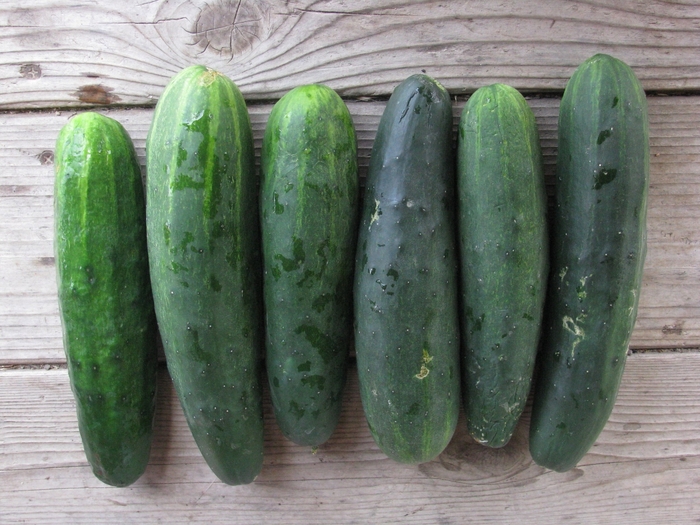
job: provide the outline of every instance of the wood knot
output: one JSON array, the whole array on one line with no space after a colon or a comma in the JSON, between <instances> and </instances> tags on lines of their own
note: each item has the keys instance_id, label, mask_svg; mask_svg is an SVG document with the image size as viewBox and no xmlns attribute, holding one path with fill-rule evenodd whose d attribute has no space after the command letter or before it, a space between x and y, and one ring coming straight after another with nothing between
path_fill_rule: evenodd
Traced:
<instances>
[{"instance_id":1,"label":"wood knot","mask_svg":"<svg viewBox=\"0 0 700 525\"><path fill-rule=\"evenodd\" d=\"M120 97L112 93L113 88L107 87L100 84L82 85L74 94L80 101L88 104L103 105L108 105L121 100Z\"/></svg>"},{"instance_id":2,"label":"wood knot","mask_svg":"<svg viewBox=\"0 0 700 525\"><path fill-rule=\"evenodd\" d=\"M684 330L684 321L676 321L676 323L671 325L664 325L661 332L665 335L676 335L678 336L683 335Z\"/></svg>"},{"instance_id":3,"label":"wood knot","mask_svg":"<svg viewBox=\"0 0 700 525\"><path fill-rule=\"evenodd\" d=\"M36 156L39 161L42 165L54 165L54 152L51 150L44 150Z\"/></svg>"},{"instance_id":4,"label":"wood knot","mask_svg":"<svg viewBox=\"0 0 700 525\"><path fill-rule=\"evenodd\" d=\"M206 5L200 12L196 19L192 29L194 44L201 52L213 52L220 56L233 58L253 48L255 44L263 39L264 14L259 5L254 2L243 0L237 1L223 1Z\"/></svg>"},{"instance_id":5,"label":"wood knot","mask_svg":"<svg viewBox=\"0 0 700 525\"><path fill-rule=\"evenodd\" d=\"M21 65L19 72L22 77L27 79L34 80L38 79L42 77L42 70L39 64L30 63Z\"/></svg>"},{"instance_id":6,"label":"wood knot","mask_svg":"<svg viewBox=\"0 0 700 525\"><path fill-rule=\"evenodd\" d=\"M272 10L270 3L264 0L185 0L165 0L159 9L155 22L156 29L166 43L187 57L199 60L206 56L206 63L212 67L221 67L217 59L227 62L239 59L257 48L272 32L271 22ZM285 20L282 15L279 20Z\"/></svg>"},{"instance_id":7,"label":"wood knot","mask_svg":"<svg viewBox=\"0 0 700 525\"><path fill-rule=\"evenodd\" d=\"M443 452L436 460L418 465L418 470L425 476L430 478L452 480L469 481L486 480L506 480L514 486L526 485L534 481L538 471L532 469L533 463L528 451L527 429L523 424L518 425L510 441L506 446L499 448L489 448L479 444L468 435L466 424L460 422L451 442Z\"/></svg>"}]
</instances>

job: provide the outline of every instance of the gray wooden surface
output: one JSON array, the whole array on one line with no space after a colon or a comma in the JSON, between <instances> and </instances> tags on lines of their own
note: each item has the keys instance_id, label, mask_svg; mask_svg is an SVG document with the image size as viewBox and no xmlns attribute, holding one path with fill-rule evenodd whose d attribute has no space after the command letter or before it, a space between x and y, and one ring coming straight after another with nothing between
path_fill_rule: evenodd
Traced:
<instances>
[{"instance_id":1,"label":"gray wooden surface","mask_svg":"<svg viewBox=\"0 0 700 525\"><path fill-rule=\"evenodd\" d=\"M469 439L463 418L452 442L438 459L418 466L399 465L386 458L374 445L362 413L355 370L351 370L342 419L333 437L316 451L291 444L280 433L266 401L265 461L259 478L249 486L229 487L218 481L203 461L188 429L166 372L162 370L154 446L149 466L144 476L128 489L114 489L101 484L86 465L73 412L74 408L65 370L11 370L1 373L0 403L4 420L0 515L3 524L16 522L85 524L216 523L266 524L410 523L417 524L524 523L558 525L562 523L660 525L697 523L700 507L697 501L700 469L700 357L696 354L636 354L630 357L614 412L595 446L575 469L561 475L536 466L527 452L527 411L510 444L500 450L488 450Z\"/></svg>"},{"instance_id":2,"label":"gray wooden surface","mask_svg":"<svg viewBox=\"0 0 700 525\"><path fill-rule=\"evenodd\" d=\"M409 523L578 523L633 524L698 523L700 509L700 233L700 2L574 1L557 0L497 2L360 0L356 1L178 0L69 2L49 0L28 3L0 0L0 219L0 523ZM82 451L63 354L57 304L52 241L53 149L58 130L75 112L95 107L122 122L134 139L141 160L153 106L170 77L187 64L204 63L227 73L239 84L249 102L257 149L273 101L295 85L320 81L338 90L348 103L358 131L361 170L364 174L384 101L398 81L423 70L442 81L455 96L455 125L467 94L497 80L524 90L538 120L548 179L554 174L558 97L577 64L596 52L609 52L631 64L649 94L651 149L651 185L649 203L649 248L639 314L621 390L612 417L593 449L572 472L557 474L535 466L527 451L528 410L510 444L497 451L479 446L467 436L463 419L449 448L436 460L420 466L401 466L386 459L373 442L364 419L352 363L341 423L332 439L316 451L287 442L278 430L266 401L265 464L261 475L252 485L231 488L219 482L204 463L188 431L164 366L161 370L156 433L149 470L135 485L124 489L107 488L92 476Z\"/></svg>"},{"instance_id":3,"label":"gray wooden surface","mask_svg":"<svg viewBox=\"0 0 700 525\"><path fill-rule=\"evenodd\" d=\"M411 72L425 70L455 93L469 92L496 80L530 91L562 90L574 67L596 52L614 53L634 67L646 90L692 90L700 88L700 5L690 1L586 0L516 0L507 2L386 0L209 0L177 0L73 2L46 0L22 4L16 0L0 1L0 76L6 84L0 94L0 107L17 108L96 104L154 104L170 76L192 62L203 62L231 76L250 99L272 99L301 83L324 82L346 96L385 95Z\"/></svg>"}]
</instances>

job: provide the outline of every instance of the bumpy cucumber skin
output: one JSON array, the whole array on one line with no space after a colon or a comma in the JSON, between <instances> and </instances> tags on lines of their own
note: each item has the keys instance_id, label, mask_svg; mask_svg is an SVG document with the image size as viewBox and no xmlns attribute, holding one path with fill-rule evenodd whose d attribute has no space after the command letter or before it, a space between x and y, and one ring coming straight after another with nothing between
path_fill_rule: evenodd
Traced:
<instances>
[{"instance_id":1,"label":"bumpy cucumber skin","mask_svg":"<svg viewBox=\"0 0 700 525\"><path fill-rule=\"evenodd\" d=\"M72 117L59 133L55 151L55 251L59 302L70 382L75 397L79 428L86 455L96 477L107 484L119 487L130 485L141 476L147 465L152 441L156 388L157 350L157 330L150 285L147 256L144 194L140 168L131 140L124 128L115 120L93 112L85 112Z\"/></svg>"},{"instance_id":2,"label":"bumpy cucumber skin","mask_svg":"<svg viewBox=\"0 0 700 525\"><path fill-rule=\"evenodd\" d=\"M347 367L348 352L353 330L352 297L359 189L356 140L352 119L342 99L330 88L319 84L296 87L279 100L270 114L262 146L261 222L263 243L265 312L266 316L266 363L273 408L279 426L286 437L300 445L317 446L328 440L339 420Z\"/></svg>"},{"instance_id":3,"label":"bumpy cucumber skin","mask_svg":"<svg viewBox=\"0 0 700 525\"><path fill-rule=\"evenodd\" d=\"M520 93L510 86L495 84L478 89L470 98L462 113L459 129L458 156L458 217L461 260L463 348L463 397L469 433L478 442L491 447L502 447L509 441L522 412L529 394L540 334L548 271L547 201L538 131L532 111Z\"/></svg>"},{"instance_id":4,"label":"bumpy cucumber skin","mask_svg":"<svg viewBox=\"0 0 700 525\"><path fill-rule=\"evenodd\" d=\"M402 82L392 94L381 119L372 152L359 230L355 284L356 354L362 404L374 439L386 455L401 463L421 463L433 459L445 449L455 431L460 401L460 371L456 232L454 226L454 155L452 149L452 114L449 96L445 89L427 75L414 75Z\"/></svg>"},{"instance_id":5,"label":"bumpy cucumber skin","mask_svg":"<svg viewBox=\"0 0 700 525\"><path fill-rule=\"evenodd\" d=\"M536 386L530 433L530 453L537 464L560 472L573 468L592 446L605 425L614 405L636 316L646 247L646 219L649 176L649 151L647 105L643 89L631 69L621 61L606 55L596 55L582 64L568 82L560 107L555 211L552 224L551 269L538 378Z\"/></svg>"},{"instance_id":6,"label":"bumpy cucumber skin","mask_svg":"<svg viewBox=\"0 0 700 525\"><path fill-rule=\"evenodd\" d=\"M234 485L251 483L261 470L263 458L263 422L261 392L261 361L262 353L259 227L252 133L246 105L236 85L222 74L201 66L192 66L183 70L172 79L158 102L147 140L147 212L148 244L155 305L169 371L193 436L210 468L225 483Z\"/></svg>"}]
</instances>

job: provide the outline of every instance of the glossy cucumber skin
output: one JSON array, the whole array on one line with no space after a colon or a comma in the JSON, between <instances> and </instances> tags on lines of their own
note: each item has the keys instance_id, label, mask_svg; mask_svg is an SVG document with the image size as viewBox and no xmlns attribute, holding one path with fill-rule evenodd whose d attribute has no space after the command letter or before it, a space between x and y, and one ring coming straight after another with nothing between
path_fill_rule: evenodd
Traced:
<instances>
[{"instance_id":1,"label":"glossy cucumber skin","mask_svg":"<svg viewBox=\"0 0 700 525\"><path fill-rule=\"evenodd\" d=\"M263 243L265 312L266 316L266 366L276 420L285 436L299 445L318 446L329 439L339 420L350 343L353 329L352 296L359 188L355 131L349 111L340 97L330 88L318 84L296 87L279 100L270 114L262 146L261 222Z\"/></svg>"},{"instance_id":2,"label":"glossy cucumber skin","mask_svg":"<svg viewBox=\"0 0 700 525\"><path fill-rule=\"evenodd\" d=\"M120 487L130 485L142 475L148 463L152 439L156 389L157 351L157 331L149 278L146 238L144 193L140 167L130 138L123 126L110 118L97 113L85 112L72 117L59 133L55 151L55 249L59 303L69 376L75 399L80 433L87 458L96 477L107 484Z\"/></svg>"},{"instance_id":3,"label":"glossy cucumber skin","mask_svg":"<svg viewBox=\"0 0 700 525\"><path fill-rule=\"evenodd\" d=\"M553 218L551 269L543 337L530 431L530 451L537 464L558 471L565 471L574 467L593 445L612 411L623 370L630 337L636 317L646 246L646 218L649 177L649 151L647 105L643 89L630 67L608 55L596 55L583 63L568 82L560 107L555 211Z\"/></svg>"},{"instance_id":4,"label":"glossy cucumber skin","mask_svg":"<svg viewBox=\"0 0 700 525\"><path fill-rule=\"evenodd\" d=\"M470 98L462 113L459 129L458 158L458 214L461 261L463 347L463 398L469 433L478 442L491 447L502 447L509 441L522 412L529 394L540 334L548 271L547 201L538 131L533 113L522 95L510 86L495 84L478 89Z\"/></svg>"},{"instance_id":5,"label":"glossy cucumber skin","mask_svg":"<svg viewBox=\"0 0 700 525\"><path fill-rule=\"evenodd\" d=\"M382 451L394 460L405 463L419 463L431 460L443 451L454 433L460 402L460 381L456 234L454 226L454 155L452 149L452 112L448 92L434 80L424 75L413 75L397 87L388 102L380 122L372 151L359 229L355 283L356 355L362 403L372 435Z\"/></svg>"},{"instance_id":6,"label":"glossy cucumber skin","mask_svg":"<svg viewBox=\"0 0 700 525\"><path fill-rule=\"evenodd\" d=\"M202 66L191 66L181 71L170 81L156 107L147 142L147 216L149 256L156 311L169 371L193 436L212 471L225 483L234 485L251 483L263 467L263 420L261 394L261 360L262 356L260 258L257 190L251 127L245 102L235 84L222 74Z\"/></svg>"}]
</instances>

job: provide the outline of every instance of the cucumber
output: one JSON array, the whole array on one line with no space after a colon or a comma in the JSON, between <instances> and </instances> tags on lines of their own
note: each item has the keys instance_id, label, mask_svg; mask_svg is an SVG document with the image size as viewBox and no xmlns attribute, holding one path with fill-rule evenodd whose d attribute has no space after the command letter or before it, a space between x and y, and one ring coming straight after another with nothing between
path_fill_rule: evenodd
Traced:
<instances>
[{"instance_id":1,"label":"cucumber","mask_svg":"<svg viewBox=\"0 0 700 525\"><path fill-rule=\"evenodd\" d=\"M169 371L194 439L210 468L225 483L235 485L252 482L261 470L263 458L263 420L261 394L262 338L260 247L256 180L252 134L247 108L240 92L232 81L220 73L202 66L189 66L171 80L157 104L147 139L147 215L148 249L156 312Z\"/></svg>"},{"instance_id":2,"label":"cucumber","mask_svg":"<svg viewBox=\"0 0 700 525\"><path fill-rule=\"evenodd\" d=\"M328 440L338 423L347 367L348 352L353 330L352 295L359 187L355 131L349 111L339 96L330 88L320 85L307 85L294 88L276 103L269 117L262 145L261 221L264 268L264 292L266 319L266 365L275 417L284 435L299 445L317 446Z\"/></svg>"},{"instance_id":3,"label":"cucumber","mask_svg":"<svg viewBox=\"0 0 700 525\"><path fill-rule=\"evenodd\" d=\"M359 227L355 284L356 355L362 404L372 435L382 451L396 462L419 463L431 460L443 451L455 431L460 401L460 377L457 258L453 203L455 184L452 144L452 110L449 95L441 85L426 75L413 75L395 89L382 115L372 151Z\"/></svg>"},{"instance_id":4,"label":"cucumber","mask_svg":"<svg viewBox=\"0 0 700 525\"><path fill-rule=\"evenodd\" d=\"M646 249L646 222L649 175L649 150L647 105L644 91L630 67L618 59L605 55L595 55L580 66L568 82L560 105L557 169L551 248L551 268L538 378L535 391L530 434L530 453L537 464L560 472L573 468L592 446L605 425L614 405L636 316Z\"/></svg>"},{"instance_id":5,"label":"cucumber","mask_svg":"<svg viewBox=\"0 0 700 525\"><path fill-rule=\"evenodd\" d=\"M492 447L503 447L510 439L523 410L529 393L539 341L548 272L547 198L545 189L538 131L533 113L522 95L510 86L495 84L477 90L469 99L460 119L458 146L458 219L461 262L463 346L462 391L469 433L479 443Z\"/></svg>"},{"instance_id":6,"label":"cucumber","mask_svg":"<svg viewBox=\"0 0 700 525\"><path fill-rule=\"evenodd\" d=\"M140 168L130 136L118 121L97 113L87 112L73 116L58 134L55 153L55 250L59 304L69 376L75 399L80 433L87 458L96 477L107 484L120 487L129 485L141 476L147 465L152 441L156 388L157 354L157 330L150 285L147 254L144 194Z\"/></svg>"}]
</instances>

